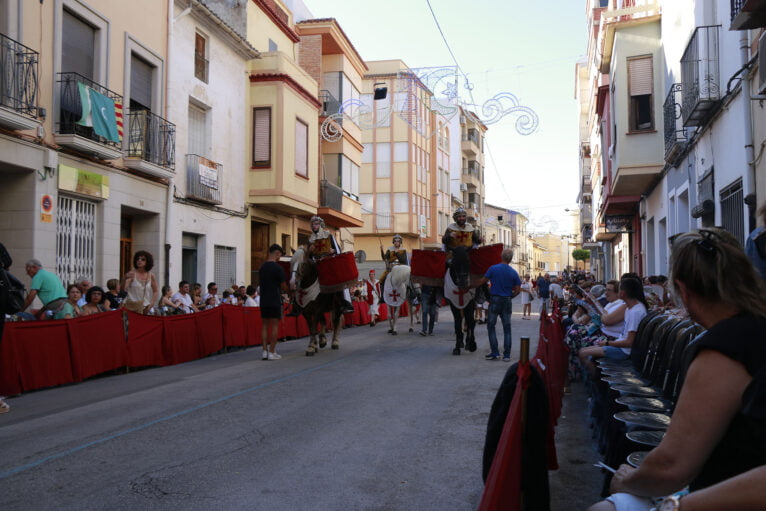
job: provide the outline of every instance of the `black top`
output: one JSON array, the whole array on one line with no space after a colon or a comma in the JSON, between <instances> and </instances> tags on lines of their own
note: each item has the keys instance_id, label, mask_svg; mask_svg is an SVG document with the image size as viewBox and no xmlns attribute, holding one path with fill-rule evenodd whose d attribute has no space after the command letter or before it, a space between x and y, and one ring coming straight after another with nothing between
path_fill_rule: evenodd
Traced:
<instances>
[{"instance_id":1,"label":"black top","mask_svg":"<svg viewBox=\"0 0 766 511\"><path fill-rule=\"evenodd\" d=\"M260 287L260 307L277 307L281 306L281 288L280 284L285 281L285 276L284 271L278 263L271 261L264 262L259 271Z\"/></svg>"},{"instance_id":2,"label":"black top","mask_svg":"<svg viewBox=\"0 0 766 511\"><path fill-rule=\"evenodd\" d=\"M699 474L689 487L692 491L709 486L759 466L766 464L766 319L746 314L741 314L719 322L699 338L693 348L693 357L704 349L713 349L742 364L754 379L743 394L741 407L731 422L723 437L715 447ZM724 378L725 374L714 376Z\"/></svg>"}]
</instances>

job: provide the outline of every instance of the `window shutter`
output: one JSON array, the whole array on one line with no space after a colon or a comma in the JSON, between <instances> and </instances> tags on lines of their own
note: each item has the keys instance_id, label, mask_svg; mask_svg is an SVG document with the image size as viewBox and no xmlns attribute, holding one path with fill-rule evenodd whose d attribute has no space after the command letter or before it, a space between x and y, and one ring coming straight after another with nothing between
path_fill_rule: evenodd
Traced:
<instances>
[{"instance_id":1,"label":"window shutter","mask_svg":"<svg viewBox=\"0 0 766 511\"><path fill-rule=\"evenodd\" d=\"M296 120L296 128L295 157L296 161L295 163L296 173L304 177L308 177L308 126L299 120Z\"/></svg>"},{"instance_id":2,"label":"window shutter","mask_svg":"<svg viewBox=\"0 0 766 511\"><path fill-rule=\"evenodd\" d=\"M131 71L130 94L131 108L135 108L134 103L149 110L152 110L152 83L153 67L149 64L135 55L131 55Z\"/></svg>"},{"instance_id":3,"label":"window shutter","mask_svg":"<svg viewBox=\"0 0 766 511\"><path fill-rule=\"evenodd\" d=\"M68 11L64 10L62 24L63 33L61 62L62 72L76 72L90 80L94 80L95 29Z\"/></svg>"},{"instance_id":4,"label":"window shutter","mask_svg":"<svg viewBox=\"0 0 766 511\"><path fill-rule=\"evenodd\" d=\"M254 108L254 129L253 152L253 165L260 166L266 166L270 165L270 148L271 142L270 138L271 126L271 108Z\"/></svg>"},{"instance_id":5,"label":"window shutter","mask_svg":"<svg viewBox=\"0 0 766 511\"><path fill-rule=\"evenodd\" d=\"M653 93L653 81L652 56L647 57L628 59L628 67L630 83L629 84L629 94L632 96L645 95L649 95Z\"/></svg>"},{"instance_id":6,"label":"window shutter","mask_svg":"<svg viewBox=\"0 0 766 511\"><path fill-rule=\"evenodd\" d=\"M205 157L207 156L206 114L206 111L189 104L189 119L188 148L189 154L194 154Z\"/></svg>"}]
</instances>

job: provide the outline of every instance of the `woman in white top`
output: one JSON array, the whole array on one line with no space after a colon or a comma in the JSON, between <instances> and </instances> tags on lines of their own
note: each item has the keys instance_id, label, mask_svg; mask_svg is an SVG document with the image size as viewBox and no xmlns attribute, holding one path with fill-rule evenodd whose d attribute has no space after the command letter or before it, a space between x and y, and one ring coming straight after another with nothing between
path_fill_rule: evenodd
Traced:
<instances>
[{"instance_id":1,"label":"woman in white top","mask_svg":"<svg viewBox=\"0 0 766 511\"><path fill-rule=\"evenodd\" d=\"M123 307L131 311L141 314L148 314L154 304L158 303L159 297L159 288L156 280L154 276L150 271L153 266L153 258L151 254L145 251L139 251L134 254L133 263L134 269L127 273L125 282L123 288L127 293L127 298L122 302Z\"/></svg>"},{"instance_id":2,"label":"woman in white top","mask_svg":"<svg viewBox=\"0 0 766 511\"><path fill-rule=\"evenodd\" d=\"M529 320L531 319L531 304L534 299L533 291L533 287L530 281L530 276L525 274L524 281L520 286L521 292L522 315L522 319Z\"/></svg>"}]
</instances>

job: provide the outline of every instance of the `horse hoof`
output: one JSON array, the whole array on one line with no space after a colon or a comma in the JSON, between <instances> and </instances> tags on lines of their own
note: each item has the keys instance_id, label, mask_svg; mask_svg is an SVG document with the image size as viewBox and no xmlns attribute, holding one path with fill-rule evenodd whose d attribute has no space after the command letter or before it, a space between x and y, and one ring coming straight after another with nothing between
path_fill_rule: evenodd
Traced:
<instances>
[{"instance_id":1,"label":"horse hoof","mask_svg":"<svg viewBox=\"0 0 766 511\"><path fill-rule=\"evenodd\" d=\"M334 350L338 350L339 349L339 345L335 344L334 344L330 347Z\"/></svg>"},{"instance_id":2,"label":"horse hoof","mask_svg":"<svg viewBox=\"0 0 766 511\"><path fill-rule=\"evenodd\" d=\"M477 346L475 342L469 342L468 344L467 342L466 350L470 352L474 352L477 350Z\"/></svg>"},{"instance_id":3,"label":"horse hoof","mask_svg":"<svg viewBox=\"0 0 766 511\"><path fill-rule=\"evenodd\" d=\"M460 355L461 353L461 352L460 348L454 348L452 354L455 355Z\"/></svg>"},{"instance_id":4,"label":"horse hoof","mask_svg":"<svg viewBox=\"0 0 766 511\"><path fill-rule=\"evenodd\" d=\"M308 357L310 356L314 356L315 354L315 352L311 351L306 351L305 355Z\"/></svg>"},{"instance_id":5,"label":"horse hoof","mask_svg":"<svg viewBox=\"0 0 766 511\"><path fill-rule=\"evenodd\" d=\"M320 348L325 348L327 344L326 341L324 342L320 342L319 345Z\"/></svg>"},{"instance_id":6,"label":"horse hoof","mask_svg":"<svg viewBox=\"0 0 766 511\"><path fill-rule=\"evenodd\" d=\"M413 328L409 328L409 332L412 333L414 331Z\"/></svg>"},{"instance_id":7,"label":"horse hoof","mask_svg":"<svg viewBox=\"0 0 766 511\"><path fill-rule=\"evenodd\" d=\"M387 332L387 333L392 334L394 333L393 329L389 329Z\"/></svg>"}]
</instances>

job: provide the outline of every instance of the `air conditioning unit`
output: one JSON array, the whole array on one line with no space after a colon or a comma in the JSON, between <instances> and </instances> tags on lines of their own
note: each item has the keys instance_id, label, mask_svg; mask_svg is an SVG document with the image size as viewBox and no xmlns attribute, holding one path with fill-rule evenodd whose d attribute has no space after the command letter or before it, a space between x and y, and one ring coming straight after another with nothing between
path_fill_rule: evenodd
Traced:
<instances>
[{"instance_id":1,"label":"air conditioning unit","mask_svg":"<svg viewBox=\"0 0 766 511\"><path fill-rule=\"evenodd\" d=\"M766 31L760 37L758 45L758 64L759 68L758 73L759 77L758 88L758 95L766 95Z\"/></svg>"},{"instance_id":2,"label":"air conditioning unit","mask_svg":"<svg viewBox=\"0 0 766 511\"><path fill-rule=\"evenodd\" d=\"M467 183L460 183L460 191L467 191L468 189L468 187Z\"/></svg>"}]
</instances>

